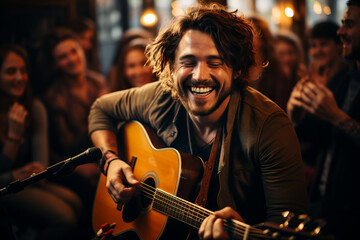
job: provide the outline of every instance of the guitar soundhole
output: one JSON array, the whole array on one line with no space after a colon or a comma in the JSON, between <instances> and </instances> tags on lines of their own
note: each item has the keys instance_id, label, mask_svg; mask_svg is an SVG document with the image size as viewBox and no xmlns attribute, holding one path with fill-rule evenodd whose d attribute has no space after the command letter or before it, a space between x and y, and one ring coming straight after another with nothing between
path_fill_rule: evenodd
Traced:
<instances>
[{"instance_id":1,"label":"guitar soundhole","mask_svg":"<svg viewBox=\"0 0 360 240\"><path fill-rule=\"evenodd\" d=\"M152 202L154 197L155 192L155 188L156 188L154 179L151 176L144 181L142 188L141 198L141 204L143 209L147 209Z\"/></svg>"},{"instance_id":2,"label":"guitar soundhole","mask_svg":"<svg viewBox=\"0 0 360 240\"><path fill-rule=\"evenodd\" d=\"M122 215L124 222L131 222L133 221L142 214L145 214L150 211L150 207L149 206L151 205L155 190L155 182L153 178L147 178L143 183L141 187L135 192L134 196L129 202L125 204L123 210Z\"/></svg>"}]
</instances>

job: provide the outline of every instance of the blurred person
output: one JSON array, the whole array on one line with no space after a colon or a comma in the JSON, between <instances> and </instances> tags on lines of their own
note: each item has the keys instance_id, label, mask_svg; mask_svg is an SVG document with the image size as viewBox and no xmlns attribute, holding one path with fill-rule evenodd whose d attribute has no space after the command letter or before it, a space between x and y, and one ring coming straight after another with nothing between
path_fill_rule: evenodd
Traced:
<instances>
[{"instance_id":1,"label":"blurred person","mask_svg":"<svg viewBox=\"0 0 360 240\"><path fill-rule=\"evenodd\" d=\"M308 42L309 46L308 53L310 59L309 66L309 74L303 78L299 84L301 86L308 81L319 83L322 86L329 87L334 79L338 78L339 75L343 75L348 69L341 54L342 45L339 36L336 34L339 27L336 23L329 21L321 22L316 24L310 29ZM324 137L324 134L316 137L312 135L316 133L315 129L312 131L308 131L304 132L300 130L298 132L299 139L301 144L303 160L305 164L306 173L308 185L310 185L315 173L315 167L317 162L318 154L322 147L323 142L316 138ZM318 126L314 125L313 124L314 129Z\"/></svg>"},{"instance_id":2,"label":"blurred person","mask_svg":"<svg viewBox=\"0 0 360 240\"><path fill-rule=\"evenodd\" d=\"M96 42L95 40L96 34L96 27L95 23L92 19L84 17L76 17L78 18L71 19L67 25L66 26L72 30L78 37L78 40L80 44L83 48L85 52L87 62L87 66L91 69L95 70L99 70L98 62L97 57L97 52L94 53L95 49L94 47Z\"/></svg>"},{"instance_id":3,"label":"blurred person","mask_svg":"<svg viewBox=\"0 0 360 240\"><path fill-rule=\"evenodd\" d=\"M293 86L303 77L307 74L307 69L304 63L304 53L301 41L299 37L295 34L289 31L281 30L277 32L274 38L275 48L275 53L280 65L281 69L288 79L290 79L292 86Z\"/></svg>"},{"instance_id":4,"label":"blurred person","mask_svg":"<svg viewBox=\"0 0 360 240\"><path fill-rule=\"evenodd\" d=\"M279 105L282 109L286 110L286 104L290 95L293 86L291 80L292 79L287 78L282 70L278 61L275 54L274 42L274 38L272 34L266 21L258 17L253 16L248 18L251 22L255 28L256 32L254 36L254 47L257 65L263 67L258 70L256 68L252 70L252 74L251 78L254 78L250 83L250 85Z\"/></svg>"},{"instance_id":5,"label":"blurred person","mask_svg":"<svg viewBox=\"0 0 360 240\"><path fill-rule=\"evenodd\" d=\"M309 35L308 50L308 54L310 59L309 66L310 75L312 80L326 85L333 75L339 71L339 70L347 67L346 63L341 55L342 49L342 44L340 38L337 34L339 27L337 24L331 21L326 21L324 22L320 22L314 25L311 29Z\"/></svg>"},{"instance_id":6,"label":"blurred person","mask_svg":"<svg viewBox=\"0 0 360 240\"><path fill-rule=\"evenodd\" d=\"M118 62L116 66L111 73L115 75L110 78L110 91L115 91L122 90L133 87L139 87L150 82L154 81L154 77L152 73L152 68L146 65L147 59L145 55L145 48L150 42L141 38L137 38L130 41L122 50L122 56L119 56Z\"/></svg>"},{"instance_id":7,"label":"blurred person","mask_svg":"<svg viewBox=\"0 0 360 240\"><path fill-rule=\"evenodd\" d=\"M310 211L310 216L323 218L327 223L329 232L335 235L337 239L353 239L356 234L360 221L358 217L360 213L360 195L356 187L360 185L359 171L360 165L359 157L360 152L360 24L360 1L350 0L347 4L347 9L342 19L342 25L337 31L342 44L342 55L351 62L351 67L345 71L335 73L329 81L313 81L311 77L301 80L294 89L288 104L288 113L298 132L312 137L318 143L318 150L316 154L316 173L309 191ZM333 47L334 52L338 48ZM332 69L328 69L330 74Z\"/></svg>"},{"instance_id":8,"label":"blurred person","mask_svg":"<svg viewBox=\"0 0 360 240\"><path fill-rule=\"evenodd\" d=\"M43 98L49 117L50 151L50 162L55 163L77 155L93 145L92 144L87 134L88 116L91 106L95 99L108 91L105 78L100 74L87 68L84 51L79 42L77 37L69 28L59 27L48 33L44 40L43 47L45 58L50 66L52 71L51 76L53 77L52 84L43 94ZM52 180L69 187L79 194L83 202L84 208L84 214L82 224L89 228L88 235L92 234L90 219L93 200L99 175L99 170L98 163L89 163L78 166L74 171L74 174L66 178L59 179L55 178Z\"/></svg>"},{"instance_id":9,"label":"blurred person","mask_svg":"<svg viewBox=\"0 0 360 240\"><path fill-rule=\"evenodd\" d=\"M152 38L152 34L144 29L139 28L127 30L119 41L113 63L109 71L108 75L108 79L111 91L121 90L133 87L137 87L147 83L152 82L154 77L152 73L152 69L145 65L147 59L145 55L145 47L151 42Z\"/></svg>"},{"instance_id":10,"label":"blurred person","mask_svg":"<svg viewBox=\"0 0 360 240\"><path fill-rule=\"evenodd\" d=\"M0 138L1 153L0 158L0 188L7 187L13 180L23 180L29 177L33 173L38 173L45 170L49 166L48 152L47 119L45 108L39 100L32 97L29 81L29 63L25 50L16 45L1 45L0 50ZM6 208L9 217L17 229L13 229L16 239L29 239L29 235L33 235L34 239L73 239L81 209L81 202L78 196L68 189L45 180L27 186L18 192L5 195L0 197L0 206ZM36 231L32 233L27 230L28 225Z\"/></svg>"}]
</instances>

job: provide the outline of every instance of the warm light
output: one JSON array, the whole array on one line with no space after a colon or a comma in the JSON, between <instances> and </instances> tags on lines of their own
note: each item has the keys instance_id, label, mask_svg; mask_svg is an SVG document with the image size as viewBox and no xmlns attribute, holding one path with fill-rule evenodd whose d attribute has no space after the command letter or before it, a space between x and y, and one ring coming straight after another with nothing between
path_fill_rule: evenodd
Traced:
<instances>
[{"instance_id":1,"label":"warm light","mask_svg":"<svg viewBox=\"0 0 360 240\"><path fill-rule=\"evenodd\" d=\"M174 16L178 16L184 14L184 12L181 8L180 3L179 5L178 1L174 1L171 5L172 9L172 15Z\"/></svg>"},{"instance_id":2,"label":"warm light","mask_svg":"<svg viewBox=\"0 0 360 240\"><path fill-rule=\"evenodd\" d=\"M327 5L323 7L325 8L323 10L326 15L330 15L331 13L331 8Z\"/></svg>"},{"instance_id":3,"label":"warm light","mask_svg":"<svg viewBox=\"0 0 360 240\"><path fill-rule=\"evenodd\" d=\"M150 27L154 26L157 22L157 17L156 13L152 10L148 10L144 12L141 18L141 23L143 26Z\"/></svg>"},{"instance_id":4,"label":"warm light","mask_svg":"<svg viewBox=\"0 0 360 240\"><path fill-rule=\"evenodd\" d=\"M315 1L313 5L313 9L315 14L321 14L322 13L322 9L321 4L317 1Z\"/></svg>"},{"instance_id":5,"label":"warm light","mask_svg":"<svg viewBox=\"0 0 360 240\"><path fill-rule=\"evenodd\" d=\"M272 10L272 13L273 17L278 18L280 18L281 14L280 9L278 7L274 7Z\"/></svg>"},{"instance_id":6,"label":"warm light","mask_svg":"<svg viewBox=\"0 0 360 240\"><path fill-rule=\"evenodd\" d=\"M293 12L292 8L288 7L286 8L285 9L285 14L287 17L291 17L290 18L294 16L294 10Z\"/></svg>"},{"instance_id":7,"label":"warm light","mask_svg":"<svg viewBox=\"0 0 360 240\"><path fill-rule=\"evenodd\" d=\"M279 24L280 22L281 12L279 8L277 7L273 7L272 12L272 20L273 20L275 24Z\"/></svg>"}]
</instances>

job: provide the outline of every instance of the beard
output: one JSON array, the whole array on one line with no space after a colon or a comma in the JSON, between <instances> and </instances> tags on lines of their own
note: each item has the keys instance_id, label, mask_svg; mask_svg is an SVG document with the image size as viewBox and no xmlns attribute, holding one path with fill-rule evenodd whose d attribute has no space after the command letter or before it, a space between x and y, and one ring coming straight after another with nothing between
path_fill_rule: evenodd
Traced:
<instances>
[{"instance_id":1,"label":"beard","mask_svg":"<svg viewBox=\"0 0 360 240\"><path fill-rule=\"evenodd\" d=\"M219 82L216 78L212 78L211 80L207 80L200 82L193 79L190 77L184 81L181 85L174 86L177 97L185 108L187 112L195 116L207 116L215 112L231 94L233 89L231 86L227 89L219 87L221 86ZM211 106L206 108L207 101L198 101L195 103L189 101L193 101L189 98L188 94L194 94L189 90L190 86L200 86L198 85L212 87L214 88L210 94L214 92L217 96L216 102ZM194 105L199 106L195 109L193 108L189 105Z\"/></svg>"}]
</instances>

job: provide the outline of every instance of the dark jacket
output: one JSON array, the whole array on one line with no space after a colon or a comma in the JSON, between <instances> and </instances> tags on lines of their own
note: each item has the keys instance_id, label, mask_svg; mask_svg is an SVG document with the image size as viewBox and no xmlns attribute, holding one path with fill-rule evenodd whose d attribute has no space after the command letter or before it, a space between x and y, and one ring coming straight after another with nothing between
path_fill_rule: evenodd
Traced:
<instances>
[{"instance_id":1,"label":"dark jacket","mask_svg":"<svg viewBox=\"0 0 360 240\"><path fill-rule=\"evenodd\" d=\"M297 213L303 213L307 211L307 197L299 144L293 127L285 112L270 100L254 89L247 87L240 91L233 91L227 111L226 124L223 129L223 134L218 171L220 181L217 201L219 208L230 206L238 212L248 224L253 224L268 221L280 221L281 213L288 210ZM166 144L176 148L179 143L176 138L187 129L181 129L186 119L186 111L179 101L174 101L169 94L164 92L159 82L155 82L142 87L109 94L98 99L92 107L89 117L89 134L96 130L109 130L116 131L116 126L119 121L137 120L152 127Z\"/></svg>"}]
</instances>

